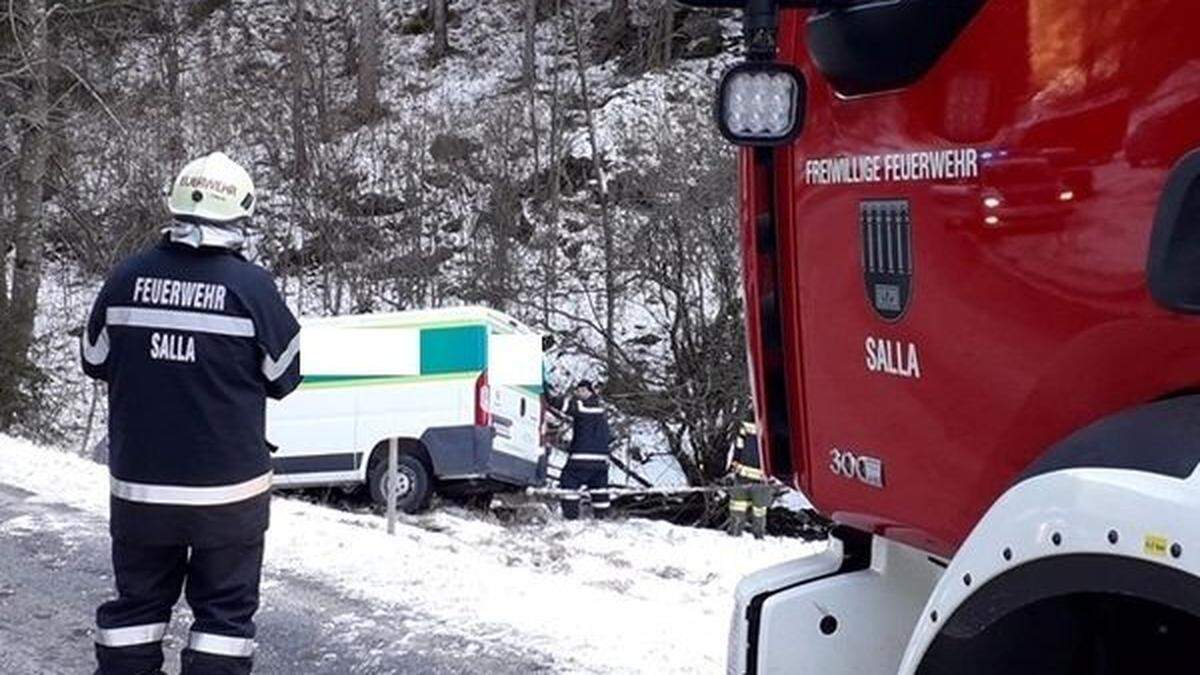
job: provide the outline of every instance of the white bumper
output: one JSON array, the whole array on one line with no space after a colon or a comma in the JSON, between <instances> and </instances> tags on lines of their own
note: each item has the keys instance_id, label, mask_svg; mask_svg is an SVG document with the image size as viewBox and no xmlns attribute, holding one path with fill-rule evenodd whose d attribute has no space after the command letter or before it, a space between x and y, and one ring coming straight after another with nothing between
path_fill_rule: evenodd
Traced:
<instances>
[{"instance_id":1,"label":"white bumper","mask_svg":"<svg viewBox=\"0 0 1200 675\"><path fill-rule=\"evenodd\" d=\"M826 552L763 570L745 579L738 587L729 645L728 675L757 675L790 673L822 675L877 675L896 672L916 619L943 570L921 551L878 537L872 541L869 566L844 564L843 544L835 538Z\"/></svg>"}]
</instances>

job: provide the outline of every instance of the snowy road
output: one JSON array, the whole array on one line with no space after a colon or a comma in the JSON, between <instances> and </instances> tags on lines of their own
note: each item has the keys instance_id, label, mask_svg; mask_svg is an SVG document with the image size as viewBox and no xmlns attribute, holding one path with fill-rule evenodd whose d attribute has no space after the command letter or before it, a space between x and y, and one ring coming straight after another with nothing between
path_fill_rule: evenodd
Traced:
<instances>
[{"instance_id":1,"label":"snowy road","mask_svg":"<svg viewBox=\"0 0 1200 675\"><path fill-rule=\"evenodd\" d=\"M0 672L10 675L27 675L90 673L92 669L92 617L97 604L110 596L107 527L102 518L62 505L37 500L33 494L0 483L0 657ZM553 671L552 658L450 636L416 632L410 627L415 617L400 611L382 613L360 601L348 600L320 582L270 571L264 583L264 605L258 616L260 639L256 672L265 674L428 673L532 673ZM181 606L166 642L169 673L177 673L177 654L186 638L186 606ZM369 636L360 631L346 631L339 624L353 617L368 617L375 627Z\"/></svg>"},{"instance_id":2,"label":"snowy road","mask_svg":"<svg viewBox=\"0 0 1200 675\"><path fill-rule=\"evenodd\" d=\"M488 516L453 508L401 519L396 536L387 536L382 517L346 512L291 499L276 498L267 543L263 610L259 616L259 660L262 673L654 673L658 675L722 673L733 588L750 571L820 550L823 544L784 539L753 540L644 520L596 523L503 524ZM106 467L0 435L0 673L88 672L92 611L112 588L108 570ZM187 620L176 618L170 643L177 648ZM40 663L43 652L57 661Z\"/></svg>"}]
</instances>

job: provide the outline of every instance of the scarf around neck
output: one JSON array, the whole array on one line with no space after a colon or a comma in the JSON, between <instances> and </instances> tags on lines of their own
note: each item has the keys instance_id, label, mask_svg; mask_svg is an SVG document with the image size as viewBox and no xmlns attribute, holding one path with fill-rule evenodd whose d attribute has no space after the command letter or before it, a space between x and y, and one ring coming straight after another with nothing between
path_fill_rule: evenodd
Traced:
<instances>
[{"instance_id":1,"label":"scarf around neck","mask_svg":"<svg viewBox=\"0 0 1200 675\"><path fill-rule=\"evenodd\" d=\"M217 226L181 221L176 220L162 230L171 242L183 244L198 249L203 247L228 249L234 251L239 251L245 246L245 236L241 231Z\"/></svg>"}]
</instances>

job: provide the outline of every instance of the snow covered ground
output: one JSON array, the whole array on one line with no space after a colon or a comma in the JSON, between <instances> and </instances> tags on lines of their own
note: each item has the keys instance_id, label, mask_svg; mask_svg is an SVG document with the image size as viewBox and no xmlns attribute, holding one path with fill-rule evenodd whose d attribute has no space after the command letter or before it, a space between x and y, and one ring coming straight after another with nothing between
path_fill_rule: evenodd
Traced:
<instances>
[{"instance_id":1,"label":"snow covered ground","mask_svg":"<svg viewBox=\"0 0 1200 675\"><path fill-rule=\"evenodd\" d=\"M546 654L560 673L721 673L732 593L739 578L750 571L820 550L824 544L785 539L732 539L720 533L640 520L594 523L503 524L471 512L451 508L403 519L395 536L386 535L384 519L374 515L349 513L292 499L276 498L268 541L268 578L302 578L335 589L360 610L333 613L325 619L349 639L379 630L378 619L400 611L415 617L406 624L413 629ZM35 499L101 516L107 512L107 471L104 467L60 451L0 435L0 482L36 494ZM13 526L28 529L31 523L0 524L0 539L14 535ZM286 583L267 584L265 596L290 593Z\"/></svg>"}]
</instances>

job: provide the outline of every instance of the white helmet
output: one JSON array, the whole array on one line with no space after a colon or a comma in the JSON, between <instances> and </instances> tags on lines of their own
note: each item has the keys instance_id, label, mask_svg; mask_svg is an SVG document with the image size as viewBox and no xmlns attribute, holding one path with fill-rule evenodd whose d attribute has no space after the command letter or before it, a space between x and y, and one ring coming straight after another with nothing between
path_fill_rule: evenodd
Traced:
<instances>
[{"instance_id":1,"label":"white helmet","mask_svg":"<svg viewBox=\"0 0 1200 675\"><path fill-rule=\"evenodd\" d=\"M215 152L207 156L196 159L187 164L176 178L168 195L168 209L176 216L188 217L219 224L229 224L249 217L253 214L255 203L254 185L247 171L223 153Z\"/></svg>"}]
</instances>

